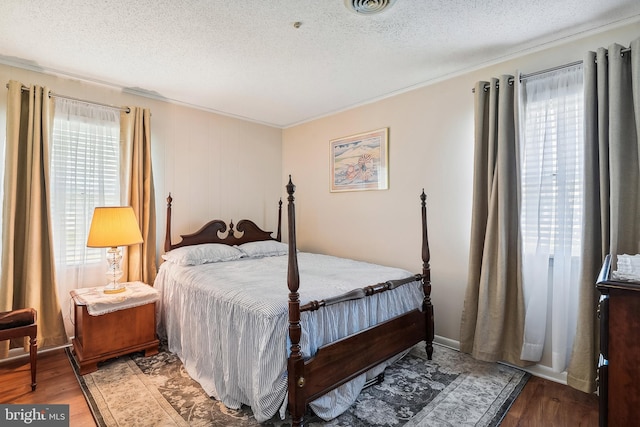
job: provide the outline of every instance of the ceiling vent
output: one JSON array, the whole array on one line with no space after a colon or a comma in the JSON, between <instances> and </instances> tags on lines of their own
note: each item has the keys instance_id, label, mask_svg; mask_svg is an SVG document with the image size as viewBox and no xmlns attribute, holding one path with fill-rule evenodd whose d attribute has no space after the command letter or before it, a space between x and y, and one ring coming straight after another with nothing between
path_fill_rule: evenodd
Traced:
<instances>
[{"instance_id":1,"label":"ceiling vent","mask_svg":"<svg viewBox=\"0 0 640 427\"><path fill-rule=\"evenodd\" d=\"M345 6L350 10L356 13L364 15L370 15L379 13L387 9L393 5L396 0L345 0Z\"/></svg>"}]
</instances>

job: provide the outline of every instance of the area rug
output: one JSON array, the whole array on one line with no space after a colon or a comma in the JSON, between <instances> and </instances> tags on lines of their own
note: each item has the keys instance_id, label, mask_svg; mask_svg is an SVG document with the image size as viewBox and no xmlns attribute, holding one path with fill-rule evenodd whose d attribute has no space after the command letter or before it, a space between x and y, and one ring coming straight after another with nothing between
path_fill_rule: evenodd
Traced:
<instances>
[{"instance_id":1,"label":"area rug","mask_svg":"<svg viewBox=\"0 0 640 427\"><path fill-rule=\"evenodd\" d=\"M358 399L345 413L332 421L323 421L310 413L304 418L308 426L479 426L497 426L530 377L526 372L501 364L480 362L467 355L436 344L432 362L427 360L423 342L415 347L403 358L386 369L384 382L363 390ZM289 420L280 420L278 416L262 424L257 422L248 406L237 410L228 409L220 402L207 396L198 384L188 376L178 358L161 346L161 350L156 356L144 357L140 354L126 356L100 364L98 371L83 376L79 375L73 356L67 352L98 426L243 426L285 427L290 425Z\"/></svg>"}]
</instances>

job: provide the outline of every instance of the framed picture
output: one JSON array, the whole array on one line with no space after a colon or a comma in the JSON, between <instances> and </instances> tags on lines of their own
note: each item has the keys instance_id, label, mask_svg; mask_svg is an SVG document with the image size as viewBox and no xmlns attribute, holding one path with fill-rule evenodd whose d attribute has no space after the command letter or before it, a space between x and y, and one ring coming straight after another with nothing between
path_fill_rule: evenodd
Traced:
<instances>
[{"instance_id":1,"label":"framed picture","mask_svg":"<svg viewBox=\"0 0 640 427\"><path fill-rule=\"evenodd\" d=\"M368 190L381 190L388 189L388 127L376 130L333 140L330 141L330 150L331 180L330 191L335 192Z\"/></svg>"}]
</instances>

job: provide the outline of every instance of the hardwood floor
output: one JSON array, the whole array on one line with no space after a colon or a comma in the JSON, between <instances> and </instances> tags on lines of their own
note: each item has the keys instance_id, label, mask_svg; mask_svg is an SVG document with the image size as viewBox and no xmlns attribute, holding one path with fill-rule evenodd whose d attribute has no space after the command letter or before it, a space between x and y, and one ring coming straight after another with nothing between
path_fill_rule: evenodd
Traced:
<instances>
[{"instance_id":1,"label":"hardwood floor","mask_svg":"<svg viewBox=\"0 0 640 427\"><path fill-rule=\"evenodd\" d=\"M582 426L598 427L598 399L596 395L584 393L562 384L532 376L506 415L501 424L502 427L567 426L575 427Z\"/></svg>"},{"instance_id":2,"label":"hardwood floor","mask_svg":"<svg viewBox=\"0 0 640 427\"><path fill-rule=\"evenodd\" d=\"M96 425L91 412L68 359L63 349L38 353L37 366L37 388L32 393L30 385L30 366L28 356L0 363L0 403L29 404L69 404L70 426L92 427Z\"/></svg>"},{"instance_id":3,"label":"hardwood floor","mask_svg":"<svg viewBox=\"0 0 640 427\"><path fill-rule=\"evenodd\" d=\"M38 354L37 387L36 392L31 392L30 383L30 371L28 357L22 358L0 363L0 403L9 403L70 404L70 425L83 427L96 425L64 350L54 350ZM503 420L501 427L543 427L556 426L561 427L598 426L598 404L596 396L583 393L564 385L536 377L532 377Z\"/></svg>"}]
</instances>

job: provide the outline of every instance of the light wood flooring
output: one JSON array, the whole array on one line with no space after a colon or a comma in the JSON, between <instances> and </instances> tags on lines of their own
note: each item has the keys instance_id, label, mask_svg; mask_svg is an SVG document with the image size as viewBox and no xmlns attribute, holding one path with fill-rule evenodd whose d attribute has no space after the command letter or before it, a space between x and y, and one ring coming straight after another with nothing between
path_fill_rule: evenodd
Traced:
<instances>
[{"instance_id":1,"label":"light wood flooring","mask_svg":"<svg viewBox=\"0 0 640 427\"><path fill-rule=\"evenodd\" d=\"M31 393L30 382L30 370L28 357L7 361L0 363L0 403L70 404L70 426L96 426L91 413L64 350L54 350L38 354L37 390ZM532 376L500 425L504 427L594 426L598 426L598 408L597 397L580 392L567 386Z\"/></svg>"},{"instance_id":2,"label":"light wood flooring","mask_svg":"<svg viewBox=\"0 0 640 427\"><path fill-rule=\"evenodd\" d=\"M92 415L68 358L63 349L38 353L36 382L37 380L37 387L35 391L31 391L30 366L28 356L23 357L0 363L0 403L29 404L69 404L70 426L96 426Z\"/></svg>"}]
</instances>

